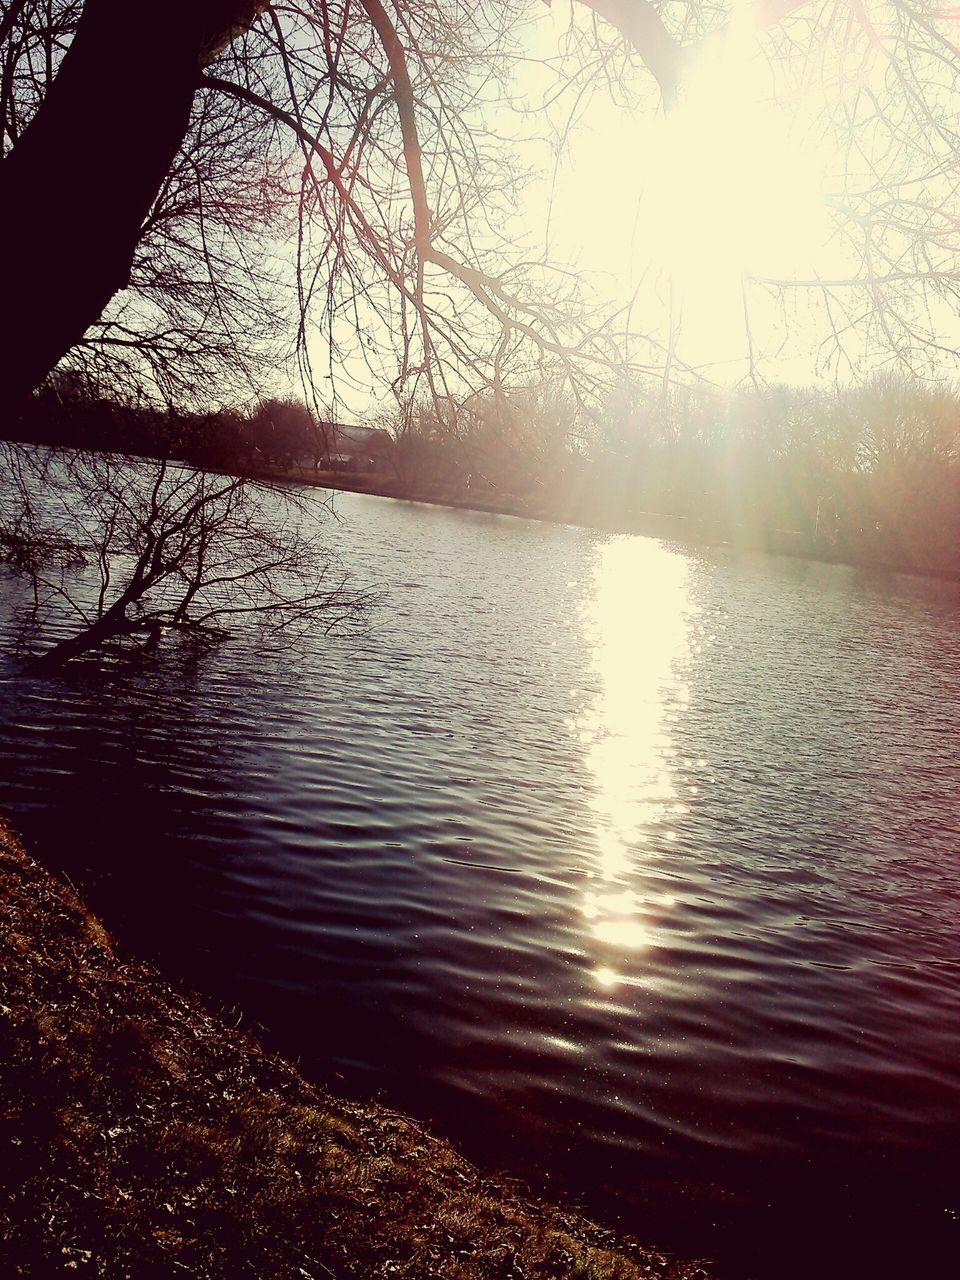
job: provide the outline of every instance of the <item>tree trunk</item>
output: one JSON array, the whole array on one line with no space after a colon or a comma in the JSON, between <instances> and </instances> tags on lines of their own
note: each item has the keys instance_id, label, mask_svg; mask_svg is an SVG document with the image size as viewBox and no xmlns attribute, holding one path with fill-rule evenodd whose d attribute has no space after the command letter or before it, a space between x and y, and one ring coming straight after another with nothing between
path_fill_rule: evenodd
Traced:
<instances>
[{"instance_id":1,"label":"tree trunk","mask_svg":"<svg viewBox=\"0 0 960 1280\"><path fill-rule=\"evenodd\" d=\"M253 0L86 0L74 39L46 99L12 151L0 164L0 242L4 258L4 333L0 349L0 415L10 413L100 316L113 294L126 285L141 227L186 132L201 65L251 20L261 6Z\"/></svg>"},{"instance_id":2,"label":"tree trunk","mask_svg":"<svg viewBox=\"0 0 960 1280\"><path fill-rule=\"evenodd\" d=\"M102 617L82 630L60 641L27 663L23 670L24 675L48 675L59 671L71 660L106 643L110 640L130 633L131 625L126 614L126 609L130 601L125 592L123 597L107 610Z\"/></svg>"}]
</instances>

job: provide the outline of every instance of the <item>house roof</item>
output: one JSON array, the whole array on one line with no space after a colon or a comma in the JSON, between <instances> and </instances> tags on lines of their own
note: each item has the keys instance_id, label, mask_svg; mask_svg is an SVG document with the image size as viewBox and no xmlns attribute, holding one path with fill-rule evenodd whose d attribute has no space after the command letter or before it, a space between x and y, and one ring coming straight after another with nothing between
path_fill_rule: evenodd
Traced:
<instances>
[{"instance_id":1,"label":"house roof","mask_svg":"<svg viewBox=\"0 0 960 1280\"><path fill-rule=\"evenodd\" d=\"M331 451L346 454L362 451L376 451L389 446L392 442L388 432L382 429L350 424L337 424L331 423L326 425L329 435Z\"/></svg>"}]
</instances>

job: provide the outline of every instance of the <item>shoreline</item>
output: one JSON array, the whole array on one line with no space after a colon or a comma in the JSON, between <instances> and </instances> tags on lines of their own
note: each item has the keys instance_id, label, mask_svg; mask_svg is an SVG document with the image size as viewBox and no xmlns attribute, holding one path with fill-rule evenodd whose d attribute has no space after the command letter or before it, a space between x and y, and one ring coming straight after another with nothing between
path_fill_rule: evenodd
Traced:
<instances>
[{"instance_id":1,"label":"shoreline","mask_svg":"<svg viewBox=\"0 0 960 1280\"><path fill-rule=\"evenodd\" d=\"M198 997L180 992L148 964L121 955L107 931L73 891L26 854L11 827L0 818L0 958L4 984L0 1010L0 1145L0 1255L11 1274L37 1278L56 1274L151 1280L175 1276L315 1280L364 1276L388 1280L710 1280L702 1263L672 1258L590 1222L575 1212L518 1193L507 1180L484 1174L417 1121L379 1104L339 1099L303 1078L292 1064L264 1048L250 1032L229 1025Z\"/></svg>"},{"instance_id":2,"label":"shoreline","mask_svg":"<svg viewBox=\"0 0 960 1280\"><path fill-rule=\"evenodd\" d=\"M822 541L816 542L801 530L745 525L729 525L713 519L638 510L602 516L595 511L533 503L515 499L484 501L451 493L429 492L382 479L378 474L371 485L364 483L365 476L333 472L303 473L291 471L267 470L251 474L250 479L294 484L399 501L493 515L502 515L617 534L626 534L678 541L687 545L723 547L742 552L757 552L861 569L876 570L960 583L960 558L955 565L937 565L879 555L857 554Z\"/></svg>"},{"instance_id":3,"label":"shoreline","mask_svg":"<svg viewBox=\"0 0 960 1280\"><path fill-rule=\"evenodd\" d=\"M890 549L850 546L803 530L725 521L711 517L642 510L628 504L604 505L600 497L530 499L510 495L481 497L478 490L467 495L459 485L427 490L377 471L314 470L305 466L268 466L247 470L232 470L177 452L166 458L197 470L269 484L284 484L378 497L397 501L493 515L500 515L615 534L635 535L674 541L691 546L714 546L741 552L755 552L859 569L909 575L960 584L960 540L955 540L938 559L915 554L906 544ZM89 445L43 441L39 447L85 450ZM162 455L138 451L118 454L129 459L156 460ZM5 433L3 439L28 444L15 433Z\"/></svg>"}]
</instances>

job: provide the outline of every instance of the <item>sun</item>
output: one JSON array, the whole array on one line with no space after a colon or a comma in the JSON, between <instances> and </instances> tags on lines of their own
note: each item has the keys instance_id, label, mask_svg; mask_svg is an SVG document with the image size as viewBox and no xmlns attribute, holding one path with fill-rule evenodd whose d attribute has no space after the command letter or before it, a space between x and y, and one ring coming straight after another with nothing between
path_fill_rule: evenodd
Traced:
<instances>
[{"instance_id":1,"label":"sun","mask_svg":"<svg viewBox=\"0 0 960 1280\"><path fill-rule=\"evenodd\" d=\"M742 330L745 280L759 279L791 280L814 276L828 237L827 205L823 186L824 158L798 116L791 117L774 100L774 70L764 57L755 29L747 23L735 22L722 38L715 39L690 63L677 106L662 116L652 136L647 177L639 217L653 262L667 275L675 291L690 346L713 345L731 325Z\"/></svg>"},{"instance_id":2,"label":"sun","mask_svg":"<svg viewBox=\"0 0 960 1280\"><path fill-rule=\"evenodd\" d=\"M745 281L815 279L828 251L829 222L823 175L831 170L831 152L813 124L817 94L784 94L784 67L766 56L749 7L740 9L722 34L709 37L687 62L676 105L653 113L631 112L599 95L584 115L552 192L551 223L555 249L579 272L605 278L612 293L626 303L636 294L632 313L642 327L661 309L665 328L677 321L682 329L684 354L694 363L743 357Z\"/></svg>"},{"instance_id":3,"label":"sun","mask_svg":"<svg viewBox=\"0 0 960 1280\"><path fill-rule=\"evenodd\" d=\"M678 105L663 116L652 141L644 210L656 255L687 288L699 281L732 275L789 276L809 268L823 240L825 203L816 151L773 101L770 71L754 33L738 23L723 37L702 51L689 68Z\"/></svg>"}]
</instances>

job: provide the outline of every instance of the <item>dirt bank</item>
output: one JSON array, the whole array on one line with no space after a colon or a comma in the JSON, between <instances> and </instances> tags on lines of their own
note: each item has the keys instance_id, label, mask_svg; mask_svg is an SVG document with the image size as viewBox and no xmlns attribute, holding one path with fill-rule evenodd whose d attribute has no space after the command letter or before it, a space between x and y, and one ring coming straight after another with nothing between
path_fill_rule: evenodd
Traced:
<instances>
[{"instance_id":1,"label":"dirt bank","mask_svg":"<svg viewBox=\"0 0 960 1280\"><path fill-rule=\"evenodd\" d=\"M34 1277L58 1275L163 1280L180 1276L267 1280L378 1277L391 1280L518 1280L582 1276L583 1280L707 1280L699 1265L669 1260L556 1207L535 1202L488 1178L414 1121L382 1107L339 1100L310 1085L288 1064L167 983L153 968L118 955L112 940L75 894L27 856L8 827L0 824L0 1273Z\"/></svg>"}]
</instances>

